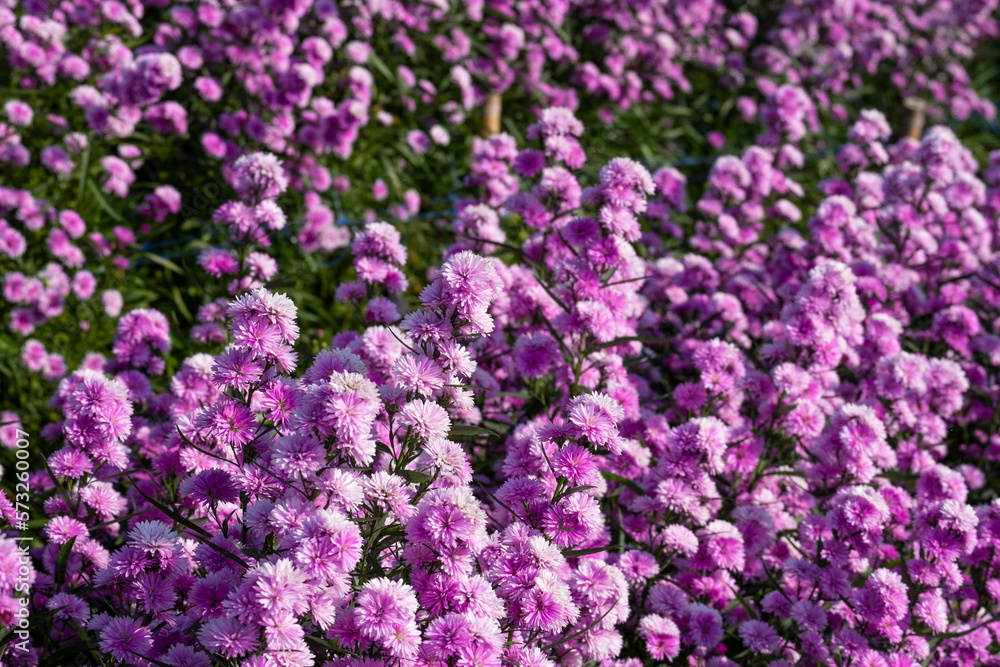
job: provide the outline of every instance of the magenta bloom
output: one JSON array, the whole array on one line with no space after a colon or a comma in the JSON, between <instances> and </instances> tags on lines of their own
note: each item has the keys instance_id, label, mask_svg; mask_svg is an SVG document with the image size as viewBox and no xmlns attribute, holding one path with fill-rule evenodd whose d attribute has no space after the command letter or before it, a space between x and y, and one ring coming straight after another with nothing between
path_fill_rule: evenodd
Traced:
<instances>
[{"instance_id":1,"label":"magenta bloom","mask_svg":"<svg viewBox=\"0 0 1000 667\"><path fill-rule=\"evenodd\" d=\"M236 176L235 187L243 198L262 200L276 197L283 193L288 187L288 182L281 160L271 153L256 152L239 158L234 165Z\"/></svg>"},{"instance_id":2,"label":"magenta bloom","mask_svg":"<svg viewBox=\"0 0 1000 667\"><path fill-rule=\"evenodd\" d=\"M387 184L380 178L375 181L372 187L372 195L376 201L382 201L388 196L389 192Z\"/></svg>"},{"instance_id":3,"label":"magenta bloom","mask_svg":"<svg viewBox=\"0 0 1000 667\"><path fill-rule=\"evenodd\" d=\"M209 468L184 481L180 488L181 493L192 496L195 500L211 505L215 505L221 502L233 502L239 499L239 492L233 481L230 472L217 468Z\"/></svg>"},{"instance_id":4,"label":"magenta bloom","mask_svg":"<svg viewBox=\"0 0 1000 667\"><path fill-rule=\"evenodd\" d=\"M34 116L34 112L28 104L18 100L12 100L5 103L4 107L4 111L9 121L16 126L25 127L31 124Z\"/></svg>"},{"instance_id":5,"label":"magenta bloom","mask_svg":"<svg viewBox=\"0 0 1000 667\"><path fill-rule=\"evenodd\" d=\"M227 658L234 658L245 654L257 646L259 629L241 622L231 616L222 616L209 619L202 625L198 632L198 640L208 649L218 653Z\"/></svg>"},{"instance_id":6,"label":"magenta bloom","mask_svg":"<svg viewBox=\"0 0 1000 667\"><path fill-rule=\"evenodd\" d=\"M616 442L618 435L616 424L624 417L624 412L620 404L612 398L604 394L588 394L575 399L571 403L569 407L569 420L574 426L580 437L584 437L597 446L615 450L618 446Z\"/></svg>"},{"instance_id":7,"label":"magenta bloom","mask_svg":"<svg viewBox=\"0 0 1000 667\"><path fill-rule=\"evenodd\" d=\"M24 345L22 352L22 359L25 365L31 371L39 371L44 368L48 355L43 344L37 340L29 339Z\"/></svg>"},{"instance_id":8,"label":"magenta bloom","mask_svg":"<svg viewBox=\"0 0 1000 667\"><path fill-rule=\"evenodd\" d=\"M398 628L407 624L413 617L417 609L417 601L410 587L402 583L382 578L369 581L357 597L356 620L363 634L371 638L380 640L387 637Z\"/></svg>"},{"instance_id":9,"label":"magenta bloom","mask_svg":"<svg viewBox=\"0 0 1000 667\"><path fill-rule=\"evenodd\" d=\"M53 519L47 524L44 530L46 537L55 544L62 544L67 542L74 538L79 538L88 536L89 532L86 526L82 522L67 517L61 516Z\"/></svg>"},{"instance_id":10,"label":"magenta bloom","mask_svg":"<svg viewBox=\"0 0 1000 667\"><path fill-rule=\"evenodd\" d=\"M441 369L435 361L423 355L416 355L408 354L400 357L396 362L393 368L393 374L398 385L410 391L429 397L444 386L445 378Z\"/></svg>"},{"instance_id":11,"label":"magenta bloom","mask_svg":"<svg viewBox=\"0 0 1000 667\"><path fill-rule=\"evenodd\" d=\"M742 623L739 628L739 634L745 645L751 652L761 654L770 654L776 652L780 643L780 638L772 626L764 622L756 620L749 620Z\"/></svg>"},{"instance_id":12,"label":"magenta bloom","mask_svg":"<svg viewBox=\"0 0 1000 667\"><path fill-rule=\"evenodd\" d=\"M659 660L663 659L671 660L679 655L680 645L679 630L674 622L656 614L644 616L640 623L640 633L645 640L647 649L652 657Z\"/></svg>"},{"instance_id":13,"label":"magenta bloom","mask_svg":"<svg viewBox=\"0 0 1000 667\"><path fill-rule=\"evenodd\" d=\"M198 424L208 438L215 440L220 444L234 447L246 445L256 436L257 422L252 412L242 404L229 400L223 400L205 411L198 418Z\"/></svg>"},{"instance_id":14,"label":"magenta bloom","mask_svg":"<svg viewBox=\"0 0 1000 667\"><path fill-rule=\"evenodd\" d=\"M9 448L14 448L19 437L18 431L22 429L22 424L17 413L5 409L0 415L0 445Z\"/></svg>"},{"instance_id":15,"label":"magenta bloom","mask_svg":"<svg viewBox=\"0 0 1000 667\"><path fill-rule=\"evenodd\" d=\"M213 381L222 388L230 386L240 391L245 391L260 380L264 369L264 364L255 358L254 352L248 348L231 348L216 357L213 372Z\"/></svg>"},{"instance_id":16,"label":"magenta bloom","mask_svg":"<svg viewBox=\"0 0 1000 667\"><path fill-rule=\"evenodd\" d=\"M151 649L152 643L149 629L137 620L125 617L114 617L100 629L100 647L102 651L123 662L134 662L137 656L143 656Z\"/></svg>"},{"instance_id":17,"label":"magenta bloom","mask_svg":"<svg viewBox=\"0 0 1000 667\"><path fill-rule=\"evenodd\" d=\"M239 263L237 259L231 252L218 248L212 248L202 252L198 259L198 263L202 266L206 273L216 278L220 278L223 274L232 274L236 273L239 267Z\"/></svg>"},{"instance_id":18,"label":"magenta bloom","mask_svg":"<svg viewBox=\"0 0 1000 667\"><path fill-rule=\"evenodd\" d=\"M286 426L298 402L297 393L291 383L276 379L260 390L259 405L264 412L266 418L271 420L280 427Z\"/></svg>"},{"instance_id":19,"label":"magenta bloom","mask_svg":"<svg viewBox=\"0 0 1000 667\"><path fill-rule=\"evenodd\" d=\"M407 142L411 149L418 154L422 154L426 153L430 146L430 141L427 135L423 132L419 130L412 130L407 135Z\"/></svg>"},{"instance_id":20,"label":"magenta bloom","mask_svg":"<svg viewBox=\"0 0 1000 667\"><path fill-rule=\"evenodd\" d=\"M121 312L123 304L123 299L121 293L116 290L105 290L102 294L102 301L105 312L109 317L117 317Z\"/></svg>"}]
</instances>

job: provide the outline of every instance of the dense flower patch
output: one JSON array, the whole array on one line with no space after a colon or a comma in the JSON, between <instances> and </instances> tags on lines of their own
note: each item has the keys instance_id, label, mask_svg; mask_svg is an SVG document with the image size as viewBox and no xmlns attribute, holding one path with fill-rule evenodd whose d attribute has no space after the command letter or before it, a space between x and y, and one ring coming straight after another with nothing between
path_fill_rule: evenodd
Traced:
<instances>
[{"instance_id":1,"label":"dense flower patch","mask_svg":"<svg viewBox=\"0 0 1000 667\"><path fill-rule=\"evenodd\" d=\"M0 255L5 281L1 314L9 331L5 352L21 351L28 337L37 337L52 364L28 363L50 382L81 361L86 347L71 343L77 335L99 349L111 338L119 301L145 308L176 286L183 292L196 266L185 259L220 241L246 240L219 228L249 225L241 208L216 213L235 177L237 160L255 151L279 158L288 186L284 211L256 210L279 235L276 261L311 267L346 246L350 240L340 221L409 220L442 209L466 178L471 135L478 131L478 109L495 97L504 97L526 125L545 106L566 106L607 127L602 145L629 149L635 120L658 152L680 140L699 153L739 136L784 123L800 132L817 130L817 112L843 121L856 98L882 86L901 95L922 95L938 117L994 116L993 105L977 95L963 61L997 34L996 2L856 3L849 11L836 4L789 2L739 10L713 0L613 3L592 1L439 3L229 2L223 3L115 2L12 2L0 8L0 79L5 90L0 121ZM137 261L170 269L138 288L128 278ZM219 255L202 259L214 273L225 273L230 264ZM705 122L690 109L714 108ZM41 383L17 389L40 394ZM17 380L14 368L3 368L4 376Z\"/></svg>"},{"instance_id":2,"label":"dense flower patch","mask_svg":"<svg viewBox=\"0 0 1000 667\"><path fill-rule=\"evenodd\" d=\"M30 452L31 470L5 465L0 544L0 659L6 666L123 665L186 667L638 667L642 665L903 667L1000 665L1000 506L994 477L1000 467L1000 151L974 153L947 120L994 117L962 63L996 35L996 2L717 3L669 2L275 3L25 2L0 6L4 91L0 140L0 255L3 297L0 372L23 390L0 415L0 446ZM937 124L917 138L896 138L884 112L857 106L875 87L923 98ZM514 101L500 131L475 137L479 107ZM681 145L698 146L707 170L661 165ZM605 158L614 135L638 117L660 156L634 135Z\"/></svg>"},{"instance_id":3,"label":"dense flower patch","mask_svg":"<svg viewBox=\"0 0 1000 667\"><path fill-rule=\"evenodd\" d=\"M257 262L206 251L201 264L237 295L216 304L194 334L225 348L173 362L169 321L157 310L133 310L122 317L107 359L94 356L60 382L50 405L60 416L41 433L53 446L46 469L30 474L31 487L44 494L44 546L33 551L30 650L6 649L11 664L96 663L191 665L577 665L587 662L624 666L670 660L713 665L990 665L997 643L996 505L984 495L985 473L999 456L995 430L998 212L995 167L984 172L947 127L892 144L883 115L865 111L838 157L844 177L822 183L817 206L804 213L810 195L781 169L799 158L794 144L762 145L717 160L702 196L687 210L684 176L670 168L651 174L635 160L614 159L588 184L581 183L583 125L564 107L544 111L522 148L507 134L477 142L472 173L494 175L458 206L453 243L420 293L418 308L405 313L407 251L392 224L372 222L352 240L354 279L337 291L368 325L341 333L300 370L298 308L268 287ZM220 220L236 209L269 213L226 219L228 232L264 247L282 213L273 200L288 184L276 158L254 153L236 164L234 200L219 207ZM4 580L3 608L9 623L18 607L11 576ZM16 564L15 542L3 538L5 553Z\"/></svg>"}]
</instances>

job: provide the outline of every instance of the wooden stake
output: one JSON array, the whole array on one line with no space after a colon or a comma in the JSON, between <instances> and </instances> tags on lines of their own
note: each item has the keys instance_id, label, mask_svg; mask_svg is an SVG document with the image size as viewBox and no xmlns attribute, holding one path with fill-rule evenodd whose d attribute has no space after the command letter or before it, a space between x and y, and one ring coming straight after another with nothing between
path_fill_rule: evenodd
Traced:
<instances>
[{"instance_id":1,"label":"wooden stake","mask_svg":"<svg viewBox=\"0 0 1000 667\"><path fill-rule=\"evenodd\" d=\"M502 103L502 99L500 95L496 93L490 93L483 106L482 113L482 136L487 137L500 133L501 129Z\"/></svg>"},{"instance_id":2,"label":"wooden stake","mask_svg":"<svg viewBox=\"0 0 1000 667\"><path fill-rule=\"evenodd\" d=\"M907 137L918 140L921 138L924 128L927 104L924 100L914 97L908 97L903 99L903 110L899 132L900 137Z\"/></svg>"}]
</instances>

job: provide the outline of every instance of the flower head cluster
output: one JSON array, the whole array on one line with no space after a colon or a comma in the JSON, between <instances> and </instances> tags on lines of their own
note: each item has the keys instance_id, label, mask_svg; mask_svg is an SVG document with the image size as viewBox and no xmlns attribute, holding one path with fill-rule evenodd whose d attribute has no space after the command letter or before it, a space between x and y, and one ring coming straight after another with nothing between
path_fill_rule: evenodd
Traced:
<instances>
[{"instance_id":1,"label":"flower head cluster","mask_svg":"<svg viewBox=\"0 0 1000 667\"><path fill-rule=\"evenodd\" d=\"M419 296L420 309L399 317L405 306L407 233L374 221L353 236L355 281L338 289L346 302L368 299L361 329L336 331L328 350L301 342L296 303L259 285L278 269L248 247L217 248L202 263L220 275L237 274L233 300L205 299L196 336L226 348L173 360L166 314L141 308L123 315L106 364L99 354L62 380L50 406L62 417L42 431L52 446L47 471L30 474L47 516L40 547L30 554L35 575L32 613L47 609L38 654L85 635L111 662L202 666L219 660L248 665L420 665L548 667L589 663L622 667L682 659L709 665L990 665L997 635L1000 513L988 481L1000 458L996 428L1000 252L999 157L980 178L974 157L947 128L885 147L885 119L869 113L850 129L841 175L807 190L784 173L805 163L793 142L811 127L812 112L795 87L776 86L763 113L775 134L737 156L719 157L688 212L685 175L617 158L588 182L583 174L582 123L565 106L544 111L521 152L505 139L478 145L477 173L518 174L491 188L472 178L470 198L459 202L453 240ZM216 210L227 231L261 246L287 223L276 198L303 178L293 153L233 155L229 179L241 197ZM306 50L312 74L293 59L268 79L249 56L240 80L289 110L310 107L330 140L363 110L314 98L331 51L315 41ZM101 93L112 109L165 103L175 79L168 60L143 58L143 64L115 66ZM285 27L321 20L328 38L387 19L379 8L314 6L312 16L302 7L271 7ZM261 43L279 42L255 11L169 11L173 22L259 29ZM280 137L248 113L219 125L276 145ZM467 34L437 34L443 57L466 65ZM496 31L504 54L531 48L508 28ZM53 355L30 343L23 361L43 370ZM469 70L456 63L452 79L472 98L476 93ZM757 26L732 16L732 42L747 41ZM368 98L372 81L355 71L352 95ZM364 43L344 44L354 64L372 57ZM11 598L0 585L0 621ZM181 68L193 69L198 55L187 51Z\"/></svg>"}]
</instances>

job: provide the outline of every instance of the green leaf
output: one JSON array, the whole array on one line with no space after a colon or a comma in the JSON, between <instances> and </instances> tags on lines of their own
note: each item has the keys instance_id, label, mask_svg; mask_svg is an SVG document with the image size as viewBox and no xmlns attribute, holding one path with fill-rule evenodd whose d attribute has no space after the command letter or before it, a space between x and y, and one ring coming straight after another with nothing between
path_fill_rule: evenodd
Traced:
<instances>
[{"instance_id":1,"label":"green leaf","mask_svg":"<svg viewBox=\"0 0 1000 667\"><path fill-rule=\"evenodd\" d=\"M149 496L133 481L133 488L155 507L168 516L176 522L200 534L205 537L211 538L213 536L208 531L182 516L177 512L167 507L158 501ZM238 561L245 566L245 563Z\"/></svg>"},{"instance_id":2,"label":"green leaf","mask_svg":"<svg viewBox=\"0 0 1000 667\"><path fill-rule=\"evenodd\" d=\"M147 656L143 654L133 651L125 649L130 653L150 662L158 667L172 667L171 665Z\"/></svg>"},{"instance_id":3,"label":"green leaf","mask_svg":"<svg viewBox=\"0 0 1000 667\"><path fill-rule=\"evenodd\" d=\"M671 339L639 336L629 336L625 337L620 337L607 342L599 343L589 346L585 352L585 356L601 350L622 345L628 343L637 341L645 344L656 345L654 344L667 345L671 343Z\"/></svg>"},{"instance_id":4,"label":"green leaf","mask_svg":"<svg viewBox=\"0 0 1000 667\"><path fill-rule=\"evenodd\" d=\"M374 52L369 54L368 61L381 73L389 80L395 81L396 79L392 72L381 59Z\"/></svg>"},{"instance_id":5,"label":"green leaf","mask_svg":"<svg viewBox=\"0 0 1000 667\"><path fill-rule=\"evenodd\" d=\"M78 187L77 202L77 206L81 205L83 200L85 185L88 179L89 166L90 162L92 146L91 142L89 140L84 152L83 161L80 170L80 177Z\"/></svg>"},{"instance_id":6,"label":"green leaf","mask_svg":"<svg viewBox=\"0 0 1000 667\"><path fill-rule=\"evenodd\" d=\"M43 657L39 663L39 667L63 667L68 664L72 664L71 657L77 657L79 654L91 651L98 648L98 642L95 640L84 644L77 642L70 643L66 642L61 644L59 649Z\"/></svg>"},{"instance_id":7,"label":"green leaf","mask_svg":"<svg viewBox=\"0 0 1000 667\"><path fill-rule=\"evenodd\" d=\"M493 430L499 434L503 434L509 431L511 427L511 425L501 422L489 419L483 419L482 424L485 427Z\"/></svg>"},{"instance_id":8,"label":"green leaf","mask_svg":"<svg viewBox=\"0 0 1000 667\"><path fill-rule=\"evenodd\" d=\"M602 471L602 475L606 480L615 482L623 485L641 495L646 495L644 491L633 481L609 471Z\"/></svg>"},{"instance_id":9,"label":"green leaf","mask_svg":"<svg viewBox=\"0 0 1000 667\"><path fill-rule=\"evenodd\" d=\"M55 580L57 584L61 584L65 580L65 576L68 560L72 552L72 549L76 539L76 535L67 542L62 545L59 550L57 556L56 561Z\"/></svg>"},{"instance_id":10,"label":"green leaf","mask_svg":"<svg viewBox=\"0 0 1000 667\"><path fill-rule=\"evenodd\" d=\"M731 590L740 604L751 618L758 618L758 615L754 611L754 610L743 596L737 591L735 586L730 586Z\"/></svg>"},{"instance_id":11,"label":"green leaf","mask_svg":"<svg viewBox=\"0 0 1000 667\"><path fill-rule=\"evenodd\" d=\"M462 425L453 425L449 434L450 439L474 437L501 438L501 434L487 428L470 425Z\"/></svg>"},{"instance_id":12,"label":"green leaf","mask_svg":"<svg viewBox=\"0 0 1000 667\"><path fill-rule=\"evenodd\" d=\"M509 391L499 392L498 396L506 396L525 399L529 399L533 396L526 390L522 389L514 392Z\"/></svg>"},{"instance_id":13,"label":"green leaf","mask_svg":"<svg viewBox=\"0 0 1000 667\"><path fill-rule=\"evenodd\" d=\"M383 173L385 174L389 181L393 191L398 192L402 191L403 187L399 177L398 170L391 164L387 158L384 155L379 159L383 167Z\"/></svg>"},{"instance_id":14,"label":"green leaf","mask_svg":"<svg viewBox=\"0 0 1000 667\"><path fill-rule=\"evenodd\" d=\"M173 291L174 300L178 308L189 322L194 319L190 311L184 302L178 286L174 286Z\"/></svg>"},{"instance_id":15,"label":"green leaf","mask_svg":"<svg viewBox=\"0 0 1000 667\"><path fill-rule=\"evenodd\" d=\"M184 275L184 271L177 264L170 260L155 254L147 251L139 252L140 256L144 257L157 264L180 275Z\"/></svg>"},{"instance_id":16,"label":"green leaf","mask_svg":"<svg viewBox=\"0 0 1000 667\"><path fill-rule=\"evenodd\" d=\"M687 106L666 104L664 105L658 105L658 108L668 114L676 116L688 116L692 115L692 109Z\"/></svg>"},{"instance_id":17,"label":"green leaf","mask_svg":"<svg viewBox=\"0 0 1000 667\"><path fill-rule=\"evenodd\" d=\"M381 540L372 551L374 554L382 554L386 549L394 544L406 541L407 539L406 535L390 535Z\"/></svg>"},{"instance_id":18,"label":"green leaf","mask_svg":"<svg viewBox=\"0 0 1000 667\"><path fill-rule=\"evenodd\" d=\"M558 494L553 499L553 503L557 502L561 499L570 495L590 489L597 488L592 485L582 485L580 486L570 487ZM560 480L564 480L565 478L560 477Z\"/></svg>"},{"instance_id":19,"label":"green leaf","mask_svg":"<svg viewBox=\"0 0 1000 667\"><path fill-rule=\"evenodd\" d=\"M402 470L397 470L396 473L397 474L405 479L409 482L419 484L431 481L433 477L424 473L414 470L404 469Z\"/></svg>"},{"instance_id":20,"label":"green leaf","mask_svg":"<svg viewBox=\"0 0 1000 667\"><path fill-rule=\"evenodd\" d=\"M211 534L207 531L194 523L145 494L133 481L133 487L145 498L158 509L178 523L207 537L211 538ZM203 543L227 558L238 564L244 569L248 569L248 565L241 559L232 552L209 540L204 540Z\"/></svg>"},{"instance_id":21,"label":"green leaf","mask_svg":"<svg viewBox=\"0 0 1000 667\"><path fill-rule=\"evenodd\" d=\"M483 391L488 392L494 391L487 387L477 385L465 384L445 384L446 387L460 388Z\"/></svg>"},{"instance_id":22,"label":"green leaf","mask_svg":"<svg viewBox=\"0 0 1000 667\"><path fill-rule=\"evenodd\" d=\"M574 550L563 551L563 556L569 558L598 553L609 550L612 545L608 545L604 546Z\"/></svg>"},{"instance_id":23,"label":"green leaf","mask_svg":"<svg viewBox=\"0 0 1000 667\"><path fill-rule=\"evenodd\" d=\"M501 501L497 498L481 484L478 480L474 480L481 490L495 502L502 507L512 515L516 515L516 513L507 505Z\"/></svg>"},{"instance_id":24,"label":"green leaf","mask_svg":"<svg viewBox=\"0 0 1000 667\"><path fill-rule=\"evenodd\" d=\"M87 184L97 200L98 203L113 220L122 224L126 224L125 219L116 211L113 208L104 196L94 181L88 179Z\"/></svg>"}]
</instances>

